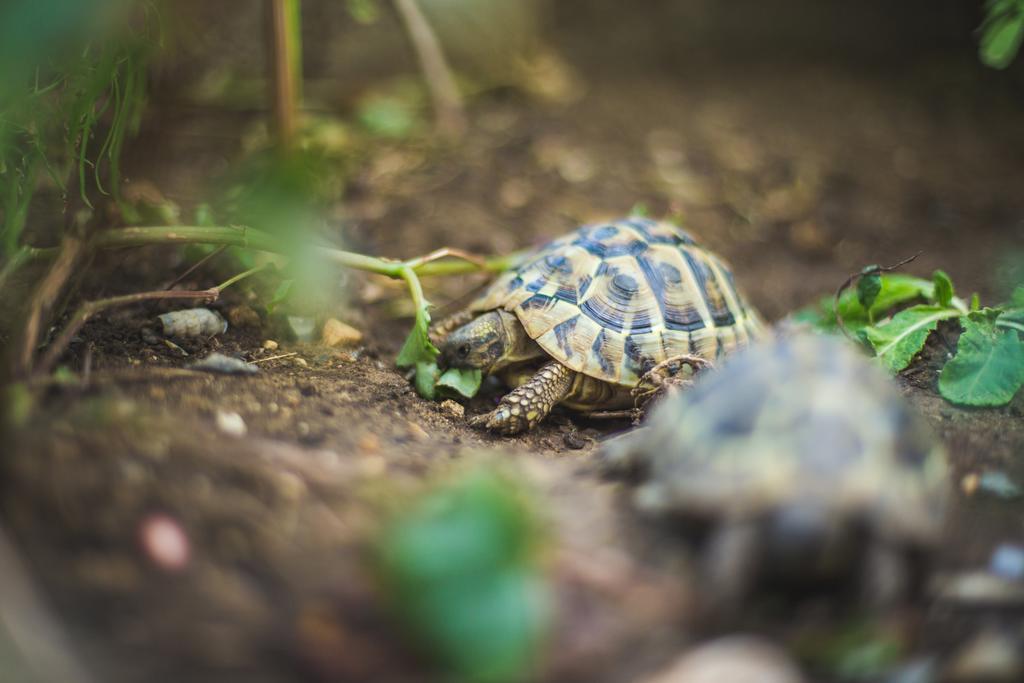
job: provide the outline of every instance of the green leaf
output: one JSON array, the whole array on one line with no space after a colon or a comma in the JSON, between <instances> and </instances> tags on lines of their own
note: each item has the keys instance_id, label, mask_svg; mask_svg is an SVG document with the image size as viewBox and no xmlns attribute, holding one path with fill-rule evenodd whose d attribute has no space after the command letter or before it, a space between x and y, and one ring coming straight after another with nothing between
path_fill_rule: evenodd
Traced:
<instances>
[{"instance_id":1,"label":"green leaf","mask_svg":"<svg viewBox=\"0 0 1024 683\"><path fill-rule=\"evenodd\" d=\"M979 55L983 63L990 67L998 69L1006 68L1015 58L1024 35L1024 13L1017 11L999 17L993 20L985 27L979 50Z\"/></svg>"},{"instance_id":2,"label":"green leaf","mask_svg":"<svg viewBox=\"0 0 1024 683\"><path fill-rule=\"evenodd\" d=\"M633 205L630 211L629 215L638 217L645 218L650 216L650 212L646 204L642 202L638 202Z\"/></svg>"},{"instance_id":3,"label":"green leaf","mask_svg":"<svg viewBox=\"0 0 1024 683\"><path fill-rule=\"evenodd\" d=\"M466 369L451 368L444 372L436 382L436 386L449 389L466 398L471 398L476 395L482 381L482 372L478 369L464 370Z\"/></svg>"},{"instance_id":4,"label":"green leaf","mask_svg":"<svg viewBox=\"0 0 1024 683\"><path fill-rule=\"evenodd\" d=\"M899 312L886 322L872 327L865 328L866 335L880 361L892 372L898 372L907 367L915 355L920 352L930 334L941 320L960 316L959 311L950 308L928 305L917 305Z\"/></svg>"},{"instance_id":5,"label":"green leaf","mask_svg":"<svg viewBox=\"0 0 1024 683\"><path fill-rule=\"evenodd\" d=\"M978 293L974 293L972 296L970 306L970 311L974 312L980 310L980 297Z\"/></svg>"},{"instance_id":6,"label":"green leaf","mask_svg":"<svg viewBox=\"0 0 1024 683\"><path fill-rule=\"evenodd\" d=\"M996 406L1008 403L1024 383L1024 346L1017 331L997 328L994 322L972 316L961 319L964 330L960 337L956 355L945 366L939 376L939 391L946 399L956 404L976 406Z\"/></svg>"},{"instance_id":7,"label":"green leaf","mask_svg":"<svg viewBox=\"0 0 1024 683\"><path fill-rule=\"evenodd\" d=\"M939 306L950 307L954 294L954 288L951 280L947 274L941 270L936 270L933 275L934 291L934 297Z\"/></svg>"},{"instance_id":8,"label":"green leaf","mask_svg":"<svg viewBox=\"0 0 1024 683\"><path fill-rule=\"evenodd\" d=\"M432 361L426 362L417 362L415 365L414 385L419 395L425 399L432 400L436 397L436 384L440 373L436 363Z\"/></svg>"},{"instance_id":9,"label":"green leaf","mask_svg":"<svg viewBox=\"0 0 1024 683\"><path fill-rule=\"evenodd\" d=\"M276 308L288 298L295 282L295 279L285 279L277 287L267 305L267 309L268 313L272 313Z\"/></svg>"},{"instance_id":10,"label":"green leaf","mask_svg":"<svg viewBox=\"0 0 1024 683\"><path fill-rule=\"evenodd\" d=\"M857 299L862 308L869 311L877 298L881 290L881 275L877 271L878 266L869 266L863 270L856 287Z\"/></svg>"},{"instance_id":11,"label":"green leaf","mask_svg":"<svg viewBox=\"0 0 1024 683\"><path fill-rule=\"evenodd\" d=\"M524 680L536 657L550 615L546 607L546 585L537 565L536 551L538 528L524 497L512 481L487 472L478 472L441 488L416 501L383 533L379 547L379 568L394 608L417 641L459 680L487 682Z\"/></svg>"},{"instance_id":12,"label":"green leaf","mask_svg":"<svg viewBox=\"0 0 1024 683\"><path fill-rule=\"evenodd\" d=\"M400 368L408 368L413 367L420 363L433 363L438 356L439 352L430 341L428 332L429 318L422 315L417 315L415 322L396 359L396 365Z\"/></svg>"},{"instance_id":13,"label":"green leaf","mask_svg":"<svg viewBox=\"0 0 1024 683\"><path fill-rule=\"evenodd\" d=\"M883 274L880 278L880 289L871 306L872 319L883 316L891 309L898 305L920 299L931 300L934 295L934 283L929 280L902 274ZM838 331L833 305L835 297L827 296L821 299L817 305L803 308L792 316L795 321L807 323L824 331ZM846 326L853 333L869 324L868 313L861 304L855 291L848 289L839 297L839 309Z\"/></svg>"},{"instance_id":14,"label":"green leaf","mask_svg":"<svg viewBox=\"0 0 1024 683\"><path fill-rule=\"evenodd\" d=\"M1017 286L1011 296L1010 305L1015 308L1024 308L1024 286Z\"/></svg>"}]
</instances>

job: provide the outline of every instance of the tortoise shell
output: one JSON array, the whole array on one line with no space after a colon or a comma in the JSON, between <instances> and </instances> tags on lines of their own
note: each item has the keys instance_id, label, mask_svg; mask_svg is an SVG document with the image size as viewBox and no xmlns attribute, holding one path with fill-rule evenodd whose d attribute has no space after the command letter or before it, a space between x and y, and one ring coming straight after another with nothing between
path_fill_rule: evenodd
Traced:
<instances>
[{"instance_id":1,"label":"tortoise shell","mask_svg":"<svg viewBox=\"0 0 1024 683\"><path fill-rule=\"evenodd\" d=\"M941 529L949 486L945 454L921 418L910 409L883 372L838 339L806 335L754 346L732 356L720 369L703 375L691 389L668 398L651 413L648 427L606 443L602 455L606 463L638 465L646 471L644 484L636 495L641 507L699 517L750 517L797 499L808 500L838 514L863 514L873 529L907 540L935 541Z\"/></svg>"},{"instance_id":2,"label":"tortoise shell","mask_svg":"<svg viewBox=\"0 0 1024 683\"><path fill-rule=\"evenodd\" d=\"M614 384L633 386L655 363L686 353L712 360L763 335L763 322L737 291L730 269L716 256L696 244L691 236L672 224L640 218L630 218L608 223L588 225L549 243L527 257L519 267L502 275L468 308L480 312L502 308L515 313L529 335L549 355L573 370Z\"/></svg>"}]
</instances>

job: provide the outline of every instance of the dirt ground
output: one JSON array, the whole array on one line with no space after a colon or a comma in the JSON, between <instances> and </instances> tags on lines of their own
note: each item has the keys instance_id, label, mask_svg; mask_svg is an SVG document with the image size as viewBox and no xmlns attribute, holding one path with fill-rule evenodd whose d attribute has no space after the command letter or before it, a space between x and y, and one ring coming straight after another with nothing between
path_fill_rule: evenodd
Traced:
<instances>
[{"instance_id":1,"label":"dirt ground","mask_svg":"<svg viewBox=\"0 0 1024 683\"><path fill-rule=\"evenodd\" d=\"M559 413L532 433L516 438L493 437L468 428L463 418L419 397L392 363L410 320L400 316L402 291L362 275L344 274L349 321L366 334L360 347L343 351L282 341L276 352L261 347L276 334L268 327L233 327L213 341L182 346L191 356L143 341L139 328L161 308L140 306L102 316L85 327L64 361L79 370L88 351L92 369L89 385L53 386L40 416L5 459L2 486L5 520L97 680L423 680L424 663L391 628L365 563L367 545L381 521L382 500L418 490L423 482L476 461L499 458L531 484L554 539L545 562L557 591L557 619L542 679L629 681L655 670L706 633L694 611L687 552L666 530L634 517L623 485L600 478L591 459L601 439L628 426ZM816 299L867 263L892 263L923 249L909 271L926 276L941 266L962 291L993 302L1008 292L1002 274L1024 259L1023 135L1020 101L975 77L972 65L877 70L811 64L722 67L711 73L653 72L620 76L577 64L585 95L571 105L540 104L507 92L486 96L471 103L471 129L462 143L448 148L408 141L380 143L352 181L334 219L347 244L363 252L406 258L448 245L483 253L504 253L539 243L584 222L618 216L642 202L654 217L679 212L686 227L729 261L749 299L772 322ZM237 151L237 140L225 134L251 117L161 102L129 166L133 178L149 180L186 208L203 199L205 170ZM900 383L949 448L957 485L965 475L994 469L1024 483L1022 403L984 411L959 410L938 397L934 383L944 349L932 347ZM1020 504L963 494L960 486L939 565L946 570L984 566L995 545L1020 539ZM908 650L924 657L948 653L984 625L1024 626L1012 612L961 613L934 607L906 640ZM100 262L83 293L88 298L164 284L183 268L164 250L137 259ZM139 530L158 513L178 519L191 541L192 563L184 572L164 572L140 550ZM256 360L294 351L295 356L260 363L260 375L238 377L174 371L212 349ZM430 299L449 311L481 280L468 276L427 282ZM248 429L243 437L217 429L217 412L237 412ZM499 394L492 388L466 407L469 414L482 411ZM770 623L745 625L771 633L796 627ZM209 286L201 270L183 285ZM248 305L229 294L217 307Z\"/></svg>"}]
</instances>

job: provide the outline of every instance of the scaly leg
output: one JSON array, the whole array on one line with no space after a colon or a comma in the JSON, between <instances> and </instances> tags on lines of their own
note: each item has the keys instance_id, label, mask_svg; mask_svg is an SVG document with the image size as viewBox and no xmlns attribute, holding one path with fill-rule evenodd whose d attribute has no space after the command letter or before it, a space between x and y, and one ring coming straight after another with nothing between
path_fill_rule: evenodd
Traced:
<instances>
[{"instance_id":1,"label":"scaly leg","mask_svg":"<svg viewBox=\"0 0 1024 683\"><path fill-rule=\"evenodd\" d=\"M702 371L713 368L712 362L697 355L684 354L669 358L657 364L644 374L631 392L635 400L635 410L645 412L648 406L654 401L691 385L695 376ZM692 370L689 376L684 376L683 367L688 367Z\"/></svg>"},{"instance_id":2,"label":"scaly leg","mask_svg":"<svg viewBox=\"0 0 1024 683\"><path fill-rule=\"evenodd\" d=\"M553 361L542 366L532 378L502 398L497 408L489 413L477 416L469 420L472 426L485 428L506 435L511 435L531 429L544 419L558 402L565 397L572 385L576 373L560 363Z\"/></svg>"}]
</instances>

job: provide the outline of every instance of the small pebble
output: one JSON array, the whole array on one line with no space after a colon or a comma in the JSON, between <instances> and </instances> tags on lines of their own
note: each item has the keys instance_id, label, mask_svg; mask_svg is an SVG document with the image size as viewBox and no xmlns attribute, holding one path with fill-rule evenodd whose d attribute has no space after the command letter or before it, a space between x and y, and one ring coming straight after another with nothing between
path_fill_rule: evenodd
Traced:
<instances>
[{"instance_id":1,"label":"small pebble","mask_svg":"<svg viewBox=\"0 0 1024 683\"><path fill-rule=\"evenodd\" d=\"M802 683L803 677L784 652L766 640L748 636L727 636L699 646L682 655L673 663L650 678L645 679L643 683Z\"/></svg>"},{"instance_id":2,"label":"small pebble","mask_svg":"<svg viewBox=\"0 0 1024 683\"><path fill-rule=\"evenodd\" d=\"M231 308L227 314L228 319L232 326L236 327L257 328L261 326L262 322L258 313L252 307L245 305L239 305Z\"/></svg>"},{"instance_id":3,"label":"small pebble","mask_svg":"<svg viewBox=\"0 0 1024 683\"><path fill-rule=\"evenodd\" d=\"M244 436L247 432L247 427L245 421L237 412L218 410L216 414L216 424L218 429L223 433L231 436L240 437Z\"/></svg>"},{"instance_id":4,"label":"small pebble","mask_svg":"<svg viewBox=\"0 0 1024 683\"><path fill-rule=\"evenodd\" d=\"M278 349L279 345L277 341L270 339L266 339L262 344L262 348L269 351L274 351Z\"/></svg>"},{"instance_id":5,"label":"small pebble","mask_svg":"<svg viewBox=\"0 0 1024 683\"><path fill-rule=\"evenodd\" d=\"M191 365L190 367L197 370L226 374L255 374L259 372L259 368L240 359L214 352L210 354L205 358Z\"/></svg>"},{"instance_id":6,"label":"small pebble","mask_svg":"<svg viewBox=\"0 0 1024 683\"><path fill-rule=\"evenodd\" d=\"M1005 543L1000 545L994 550L989 563L989 571L995 575L1010 580L1019 581L1024 578L1024 547L1015 544Z\"/></svg>"},{"instance_id":7,"label":"small pebble","mask_svg":"<svg viewBox=\"0 0 1024 683\"><path fill-rule=\"evenodd\" d=\"M979 481L979 489L986 493L1002 499L1010 499L1019 498L1022 494L1021 488L1004 473L997 471L990 471L982 474Z\"/></svg>"},{"instance_id":8,"label":"small pebble","mask_svg":"<svg viewBox=\"0 0 1024 683\"><path fill-rule=\"evenodd\" d=\"M227 321L217 312L206 308L194 308L168 312L157 317L162 326L164 335L170 337L211 337L226 331L228 327Z\"/></svg>"},{"instance_id":9,"label":"small pebble","mask_svg":"<svg viewBox=\"0 0 1024 683\"><path fill-rule=\"evenodd\" d=\"M979 634L955 653L945 672L944 681L1020 681L1024 673L1024 662L1017 642L1004 633L990 630Z\"/></svg>"},{"instance_id":10,"label":"small pebble","mask_svg":"<svg viewBox=\"0 0 1024 683\"><path fill-rule=\"evenodd\" d=\"M295 356L292 360L295 365L302 368L308 368L309 366L308 362L304 358Z\"/></svg>"},{"instance_id":11,"label":"small pebble","mask_svg":"<svg viewBox=\"0 0 1024 683\"><path fill-rule=\"evenodd\" d=\"M177 520L167 514L152 514L141 521L139 533L140 541L144 553L149 560L160 569L171 572L181 571L188 565L190 558L190 543L187 535Z\"/></svg>"},{"instance_id":12,"label":"small pebble","mask_svg":"<svg viewBox=\"0 0 1024 683\"><path fill-rule=\"evenodd\" d=\"M408 424L408 429L409 435L414 441L423 442L430 440L430 435L425 429L415 422L409 421Z\"/></svg>"},{"instance_id":13,"label":"small pebble","mask_svg":"<svg viewBox=\"0 0 1024 683\"><path fill-rule=\"evenodd\" d=\"M988 571L976 570L935 577L930 592L938 602L951 604L976 607L983 606L1014 608L1024 605L1024 587L1020 582L1009 580L993 574Z\"/></svg>"},{"instance_id":14,"label":"small pebble","mask_svg":"<svg viewBox=\"0 0 1024 683\"><path fill-rule=\"evenodd\" d=\"M465 415L465 409L462 405L451 399L445 399L439 406L442 413L453 419L462 419Z\"/></svg>"},{"instance_id":15,"label":"small pebble","mask_svg":"<svg viewBox=\"0 0 1024 683\"><path fill-rule=\"evenodd\" d=\"M325 323L322 330L321 339L324 345L329 346L353 346L361 341L363 336L361 331L334 318L330 318Z\"/></svg>"},{"instance_id":16,"label":"small pebble","mask_svg":"<svg viewBox=\"0 0 1024 683\"><path fill-rule=\"evenodd\" d=\"M375 433L367 432L359 439L356 445L358 449L361 453L366 455L375 454L380 451L381 445L379 438Z\"/></svg>"}]
</instances>

